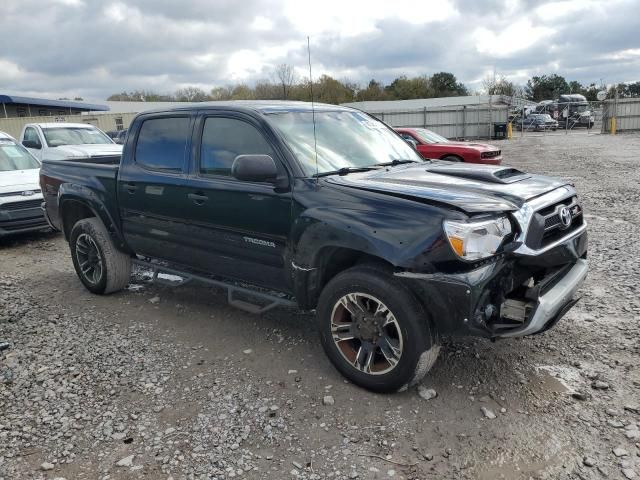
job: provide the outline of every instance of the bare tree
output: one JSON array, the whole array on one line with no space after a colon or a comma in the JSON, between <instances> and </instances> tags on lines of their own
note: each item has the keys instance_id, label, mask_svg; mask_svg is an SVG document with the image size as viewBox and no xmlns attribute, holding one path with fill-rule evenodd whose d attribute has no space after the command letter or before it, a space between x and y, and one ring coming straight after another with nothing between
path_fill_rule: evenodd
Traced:
<instances>
[{"instance_id":1,"label":"bare tree","mask_svg":"<svg viewBox=\"0 0 640 480\"><path fill-rule=\"evenodd\" d=\"M295 73L293 67L290 65L285 64L281 64L275 67L275 75L277 79L279 84L282 88L282 98L287 99L289 95L292 85L295 83L296 79Z\"/></svg>"},{"instance_id":2,"label":"bare tree","mask_svg":"<svg viewBox=\"0 0 640 480\"><path fill-rule=\"evenodd\" d=\"M488 95L497 95L516 96L518 92L518 87L513 83L509 81L503 76L495 77L497 76L493 75L485 78L482 83L484 89Z\"/></svg>"},{"instance_id":3,"label":"bare tree","mask_svg":"<svg viewBox=\"0 0 640 480\"><path fill-rule=\"evenodd\" d=\"M177 90L175 94L177 101L186 102L200 102L205 101L209 99L205 91L197 87L188 86L182 89Z\"/></svg>"}]
</instances>

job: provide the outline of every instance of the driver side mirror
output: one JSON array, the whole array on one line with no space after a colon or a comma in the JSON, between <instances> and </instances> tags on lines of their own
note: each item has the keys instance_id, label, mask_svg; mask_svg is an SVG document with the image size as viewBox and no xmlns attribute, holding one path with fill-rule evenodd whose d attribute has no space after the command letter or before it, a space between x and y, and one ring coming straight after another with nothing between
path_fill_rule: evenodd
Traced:
<instances>
[{"instance_id":1,"label":"driver side mirror","mask_svg":"<svg viewBox=\"0 0 640 480\"><path fill-rule=\"evenodd\" d=\"M23 139L22 144L25 148L37 149L41 149L43 147L42 146L39 142L32 140L24 140Z\"/></svg>"},{"instance_id":2,"label":"driver side mirror","mask_svg":"<svg viewBox=\"0 0 640 480\"><path fill-rule=\"evenodd\" d=\"M264 182L275 183L278 177L278 171L275 162L271 156L257 154L255 155L238 155L234 160L231 169L232 176L241 181L258 182Z\"/></svg>"}]
</instances>

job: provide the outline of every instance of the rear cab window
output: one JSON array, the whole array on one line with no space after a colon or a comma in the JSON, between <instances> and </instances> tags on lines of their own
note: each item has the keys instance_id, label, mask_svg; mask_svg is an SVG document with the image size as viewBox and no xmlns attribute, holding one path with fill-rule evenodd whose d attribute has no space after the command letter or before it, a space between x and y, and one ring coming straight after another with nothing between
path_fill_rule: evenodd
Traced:
<instances>
[{"instance_id":1,"label":"rear cab window","mask_svg":"<svg viewBox=\"0 0 640 480\"><path fill-rule=\"evenodd\" d=\"M176 116L172 117L151 118L144 120L140 128L135 149L135 163L146 169L163 171L169 173L183 173L187 155L188 141L191 134L191 120L189 116Z\"/></svg>"}]
</instances>

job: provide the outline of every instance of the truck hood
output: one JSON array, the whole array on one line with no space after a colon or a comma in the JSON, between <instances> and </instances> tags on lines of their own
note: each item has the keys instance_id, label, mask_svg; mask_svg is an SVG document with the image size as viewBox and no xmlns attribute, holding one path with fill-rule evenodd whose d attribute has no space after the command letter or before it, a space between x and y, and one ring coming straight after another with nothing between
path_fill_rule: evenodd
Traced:
<instances>
[{"instance_id":1,"label":"truck hood","mask_svg":"<svg viewBox=\"0 0 640 480\"><path fill-rule=\"evenodd\" d=\"M39 190L39 169L29 169L27 170L5 171L0 172L0 194L16 192Z\"/></svg>"},{"instance_id":2,"label":"truck hood","mask_svg":"<svg viewBox=\"0 0 640 480\"><path fill-rule=\"evenodd\" d=\"M452 164L448 162L433 161L420 164L410 164L359 173L326 177L327 183L378 192L422 201L447 204L468 213L513 211L519 209L527 201L568 183L564 181L544 176L528 174L510 167L469 164Z\"/></svg>"},{"instance_id":3,"label":"truck hood","mask_svg":"<svg viewBox=\"0 0 640 480\"><path fill-rule=\"evenodd\" d=\"M46 155L54 159L61 158L65 158L84 157L121 155L123 147L122 145L114 144L88 144L84 145L64 145L57 147L48 148Z\"/></svg>"}]
</instances>

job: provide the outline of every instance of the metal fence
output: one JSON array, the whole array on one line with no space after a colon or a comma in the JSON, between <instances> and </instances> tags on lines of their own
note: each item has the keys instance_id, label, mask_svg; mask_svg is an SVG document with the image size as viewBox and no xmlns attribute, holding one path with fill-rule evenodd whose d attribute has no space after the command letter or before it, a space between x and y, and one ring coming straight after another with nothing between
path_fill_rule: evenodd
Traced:
<instances>
[{"instance_id":1,"label":"metal fence","mask_svg":"<svg viewBox=\"0 0 640 480\"><path fill-rule=\"evenodd\" d=\"M611 118L615 115L618 132L640 130L640 99L609 100L602 102L549 102L545 104L536 104L523 99L511 98L510 104L486 104L450 107L442 107L381 111L370 110L369 113L393 127L402 127L427 128L447 138L454 139L489 139L504 138L500 130L505 128L507 123L511 123L513 137L530 136L609 133L611 129Z\"/></svg>"},{"instance_id":2,"label":"metal fence","mask_svg":"<svg viewBox=\"0 0 640 480\"><path fill-rule=\"evenodd\" d=\"M492 105L487 104L483 105L429 108L425 107L418 109L377 112L373 111L369 113L393 127L418 127L427 128L445 137L458 139L473 138L488 138L493 136L494 124L507 122L509 110L507 105Z\"/></svg>"},{"instance_id":3,"label":"metal fence","mask_svg":"<svg viewBox=\"0 0 640 480\"><path fill-rule=\"evenodd\" d=\"M613 123L612 121L615 117L615 128L617 132L640 131L640 98L626 98L624 99L616 99L606 100L603 104L603 122L602 129L603 133L611 133Z\"/></svg>"},{"instance_id":4,"label":"metal fence","mask_svg":"<svg viewBox=\"0 0 640 480\"><path fill-rule=\"evenodd\" d=\"M25 124L30 123L64 122L71 123L86 123L94 125L104 131L120 130L128 127L136 113L115 113L113 114L94 114L45 116L27 117L0 118L0 131L8 133L14 137L18 138Z\"/></svg>"}]
</instances>

